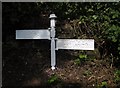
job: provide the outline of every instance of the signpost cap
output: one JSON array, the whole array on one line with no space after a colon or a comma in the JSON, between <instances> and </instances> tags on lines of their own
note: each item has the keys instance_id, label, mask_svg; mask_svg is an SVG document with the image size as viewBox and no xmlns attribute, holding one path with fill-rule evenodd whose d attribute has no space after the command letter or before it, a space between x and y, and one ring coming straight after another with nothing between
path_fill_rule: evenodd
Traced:
<instances>
[{"instance_id":1,"label":"signpost cap","mask_svg":"<svg viewBox=\"0 0 120 88\"><path fill-rule=\"evenodd\" d=\"M50 14L50 17L48 18L53 19L58 17L54 14Z\"/></svg>"}]
</instances>

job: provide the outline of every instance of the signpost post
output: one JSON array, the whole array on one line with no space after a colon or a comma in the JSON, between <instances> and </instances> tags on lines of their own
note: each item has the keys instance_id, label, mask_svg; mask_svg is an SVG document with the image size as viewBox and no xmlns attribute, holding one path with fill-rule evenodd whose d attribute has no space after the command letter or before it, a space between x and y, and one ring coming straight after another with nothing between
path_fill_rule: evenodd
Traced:
<instances>
[{"instance_id":1,"label":"signpost post","mask_svg":"<svg viewBox=\"0 0 120 88\"><path fill-rule=\"evenodd\" d=\"M55 36L55 18L58 18L54 15L56 14L51 14L49 18L50 18L50 27L49 29L45 29L31 30L33 29L29 30L16 30L16 39L47 39L51 40L51 69L53 70L55 69L56 61L56 55L55 50L61 49L65 49L78 50L94 50L94 39L56 39Z\"/></svg>"},{"instance_id":2,"label":"signpost post","mask_svg":"<svg viewBox=\"0 0 120 88\"><path fill-rule=\"evenodd\" d=\"M56 18L55 14L51 14L49 18L51 19L50 23L51 29L50 28L51 34L50 38L51 36L51 69L54 70L55 68L56 61L55 56L56 58L55 49L55 18Z\"/></svg>"}]
</instances>

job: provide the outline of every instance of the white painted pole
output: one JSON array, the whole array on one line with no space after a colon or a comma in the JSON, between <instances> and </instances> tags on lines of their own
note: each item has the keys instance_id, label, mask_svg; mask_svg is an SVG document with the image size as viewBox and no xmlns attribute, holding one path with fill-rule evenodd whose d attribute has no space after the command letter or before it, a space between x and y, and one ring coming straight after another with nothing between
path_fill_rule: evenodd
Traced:
<instances>
[{"instance_id":1,"label":"white painted pole","mask_svg":"<svg viewBox=\"0 0 120 88\"><path fill-rule=\"evenodd\" d=\"M50 20L50 24L51 30L50 29L51 39L51 69L54 70L55 69L56 61L55 48L55 18L56 18L55 14L50 14L50 18L49 16Z\"/></svg>"}]
</instances>

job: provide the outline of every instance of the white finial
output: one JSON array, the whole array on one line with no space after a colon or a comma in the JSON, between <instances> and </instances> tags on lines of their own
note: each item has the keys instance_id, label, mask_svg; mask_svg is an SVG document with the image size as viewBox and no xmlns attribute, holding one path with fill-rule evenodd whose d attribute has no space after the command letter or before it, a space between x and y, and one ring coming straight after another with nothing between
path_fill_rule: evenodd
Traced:
<instances>
[{"instance_id":1,"label":"white finial","mask_svg":"<svg viewBox=\"0 0 120 88\"><path fill-rule=\"evenodd\" d=\"M53 19L58 17L54 14L50 14L50 17L48 18Z\"/></svg>"},{"instance_id":2,"label":"white finial","mask_svg":"<svg viewBox=\"0 0 120 88\"><path fill-rule=\"evenodd\" d=\"M50 28L55 27L55 18L57 18L55 14L50 14L50 18L49 16L50 20L50 25L52 27Z\"/></svg>"}]
</instances>

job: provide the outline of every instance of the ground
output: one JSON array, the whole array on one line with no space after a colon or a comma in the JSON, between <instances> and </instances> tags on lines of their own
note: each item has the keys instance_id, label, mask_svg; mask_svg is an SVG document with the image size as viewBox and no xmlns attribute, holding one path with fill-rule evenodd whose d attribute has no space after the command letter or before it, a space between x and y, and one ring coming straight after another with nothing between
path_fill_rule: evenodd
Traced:
<instances>
[{"instance_id":1,"label":"ground","mask_svg":"<svg viewBox=\"0 0 120 88\"><path fill-rule=\"evenodd\" d=\"M6 86L32 86L36 87L40 86L40 88L44 87L45 88L91 88L119 88L120 86L120 82L119 78L116 82L116 73L115 75L116 70L119 70L119 68L117 68L113 65L111 68L111 63L108 61L104 59L97 59L89 60L78 63L75 62L76 58L76 56L72 56L71 52L75 52L73 51L65 50L67 51L61 50L57 51L57 61L56 68L55 70L51 70L50 63L50 48L49 43L51 42L48 42L48 47L44 47L42 46L35 48L31 47L24 47L28 45L30 43L26 43L28 44L23 47L20 45L19 47L17 46L10 46L10 44L3 44L3 87ZM43 41L44 45L46 41Z\"/></svg>"}]
</instances>

